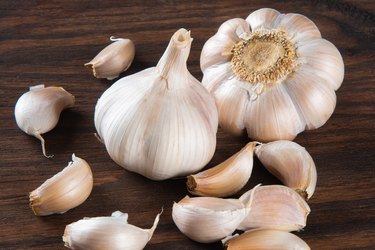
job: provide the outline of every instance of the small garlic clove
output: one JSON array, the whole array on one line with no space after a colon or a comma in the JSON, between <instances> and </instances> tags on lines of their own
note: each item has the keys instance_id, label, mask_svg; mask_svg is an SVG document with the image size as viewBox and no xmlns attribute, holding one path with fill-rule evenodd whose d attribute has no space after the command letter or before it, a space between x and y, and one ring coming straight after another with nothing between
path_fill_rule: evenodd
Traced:
<instances>
[{"instance_id":1,"label":"small garlic clove","mask_svg":"<svg viewBox=\"0 0 375 250\"><path fill-rule=\"evenodd\" d=\"M248 231L239 236L232 238L225 242L225 250L244 250L248 249L267 250L288 250L292 249L297 250L310 250L310 247L302 239L295 235L288 232L276 230L264 229L257 229Z\"/></svg>"},{"instance_id":2,"label":"small garlic clove","mask_svg":"<svg viewBox=\"0 0 375 250\"><path fill-rule=\"evenodd\" d=\"M191 198L187 196L177 203L174 203L172 213L173 220L180 231L192 240L203 243L208 243L220 240L229 235L231 235L246 216L249 210L242 202L236 199L225 199L210 197L199 197Z\"/></svg>"},{"instance_id":3,"label":"small garlic clove","mask_svg":"<svg viewBox=\"0 0 375 250\"><path fill-rule=\"evenodd\" d=\"M46 156L45 141L41 135L53 129L57 125L60 114L63 110L74 106L75 100L74 96L61 87L44 87L44 85L38 85L36 86L30 87L30 90L22 95L18 100L15 106L15 118L19 128L26 133L35 137L41 141L43 155L48 158L53 156Z\"/></svg>"},{"instance_id":4,"label":"small garlic clove","mask_svg":"<svg viewBox=\"0 0 375 250\"><path fill-rule=\"evenodd\" d=\"M143 249L152 237L155 230L158 224L161 213L158 214L155 219L153 225L150 229L143 229L127 223L128 214L117 211L110 216L104 217L85 218L66 226L64 233L63 239L65 246L71 249L110 250L128 249L129 250L139 250Z\"/></svg>"},{"instance_id":5,"label":"small garlic clove","mask_svg":"<svg viewBox=\"0 0 375 250\"><path fill-rule=\"evenodd\" d=\"M216 64L220 64L227 61L231 59L231 50L235 43L239 41L241 33L249 32L249 27L248 23L244 20L240 18L235 18L227 21L222 24L215 35L208 40L203 47L200 59L200 63L202 71L205 71L208 65Z\"/></svg>"},{"instance_id":6,"label":"small garlic clove","mask_svg":"<svg viewBox=\"0 0 375 250\"><path fill-rule=\"evenodd\" d=\"M247 203L252 200L250 208L251 209L247 216L241 223L237 229L245 231L251 229L261 228L268 229L274 229L288 231L300 230L306 226L307 217L310 212L309 206L301 196L293 190L288 187L280 185L271 185L267 186L263 186L257 187L255 191L251 190L245 193L240 197L240 201Z\"/></svg>"},{"instance_id":7,"label":"small garlic clove","mask_svg":"<svg viewBox=\"0 0 375 250\"><path fill-rule=\"evenodd\" d=\"M274 22L280 14L278 11L270 8L262 8L251 13L246 19L246 20L250 25L252 33L253 32L262 29L271 29L273 28L273 24Z\"/></svg>"},{"instance_id":8,"label":"small garlic clove","mask_svg":"<svg viewBox=\"0 0 375 250\"><path fill-rule=\"evenodd\" d=\"M111 37L110 40L114 43L112 43L106 47L96 56L89 62L84 65L85 66L92 69L93 73L96 78L107 78L108 80L112 80L116 78L123 72L127 70L130 66L134 58L135 54L135 47L133 42L129 39L117 38Z\"/></svg>"},{"instance_id":9,"label":"small garlic clove","mask_svg":"<svg viewBox=\"0 0 375 250\"><path fill-rule=\"evenodd\" d=\"M291 141L280 140L278 141L260 145L255 148L255 153L263 165L285 185L293 189L305 199L309 199L313 194L315 190L317 179L316 167L312 158L305 148Z\"/></svg>"},{"instance_id":10,"label":"small garlic clove","mask_svg":"<svg viewBox=\"0 0 375 250\"><path fill-rule=\"evenodd\" d=\"M226 197L234 194L244 187L250 178L253 166L253 154L256 143L254 142L250 142L239 152L220 164L214 167L188 177L187 186L189 191L193 194L203 196Z\"/></svg>"},{"instance_id":11,"label":"small garlic clove","mask_svg":"<svg viewBox=\"0 0 375 250\"><path fill-rule=\"evenodd\" d=\"M63 170L47 180L39 187L30 193L30 205L35 215L42 216L48 215L56 213L62 214L71 209L80 205L87 199L91 192L93 185L93 177L91 169L87 162L73 154L72 157L72 161Z\"/></svg>"}]
</instances>

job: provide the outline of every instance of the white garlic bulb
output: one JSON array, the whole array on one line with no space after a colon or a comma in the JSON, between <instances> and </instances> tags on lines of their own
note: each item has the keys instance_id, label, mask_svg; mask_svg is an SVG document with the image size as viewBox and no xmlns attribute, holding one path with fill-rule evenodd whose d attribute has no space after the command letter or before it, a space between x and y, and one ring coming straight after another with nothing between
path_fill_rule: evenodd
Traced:
<instances>
[{"instance_id":1,"label":"white garlic bulb","mask_svg":"<svg viewBox=\"0 0 375 250\"><path fill-rule=\"evenodd\" d=\"M96 56L89 62L84 65L85 66L92 69L93 73L96 78L105 78L111 80L116 78L123 72L127 70L130 66L134 58L135 54L135 47L133 42L129 39L120 38L116 38L112 36L110 39L113 43L112 43L106 47Z\"/></svg>"},{"instance_id":2,"label":"white garlic bulb","mask_svg":"<svg viewBox=\"0 0 375 250\"><path fill-rule=\"evenodd\" d=\"M184 29L180 29L172 37L164 54L156 66L118 80L115 84L105 91L98 101L95 111L95 125L99 135L104 142L110 157L117 163L126 169L143 175L154 180L161 180L179 176L184 176L198 171L205 166L212 157L216 146L216 135L218 123L218 116L214 100L204 87L188 71L186 63L190 51L191 41L190 32Z\"/></svg>"},{"instance_id":3,"label":"white garlic bulb","mask_svg":"<svg viewBox=\"0 0 375 250\"><path fill-rule=\"evenodd\" d=\"M93 187L93 175L90 167L86 161L72 154L72 161L63 170L47 180L43 184L29 194L30 201L30 205L35 215L42 216L48 215L56 213L61 214L83 203L89 196Z\"/></svg>"},{"instance_id":4,"label":"white garlic bulb","mask_svg":"<svg viewBox=\"0 0 375 250\"><path fill-rule=\"evenodd\" d=\"M260 161L266 168L270 172L274 175L285 185L293 189L305 199L308 200L313 194L315 190L317 179L317 171L314 162L312 158L305 148L294 142L283 140L276 141L265 144L259 145L255 148L255 153Z\"/></svg>"},{"instance_id":5,"label":"white garlic bulb","mask_svg":"<svg viewBox=\"0 0 375 250\"><path fill-rule=\"evenodd\" d=\"M74 106L75 100L74 96L61 87L44 87L44 85L38 85L36 86L30 87L30 90L22 95L18 100L15 106L15 118L19 128L26 133L35 137L41 141L43 155L48 158L53 156L46 156L45 141L41 135L53 129L57 125L60 114L64 109Z\"/></svg>"},{"instance_id":6,"label":"white garlic bulb","mask_svg":"<svg viewBox=\"0 0 375 250\"><path fill-rule=\"evenodd\" d=\"M117 211L108 217L103 217L85 218L66 226L64 233L63 240L65 242L65 246L71 249L110 250L140 250L144 248L153 235L159 221L160 213L156 217L153 226L149 229L143 229L127 223L128 214Z\"/></svg>"},{"instance_id":7,"label":"white garlic bulb","mask_svg":"<svg viewBox=\"0 0 375 250\"><path fill-rule=\"evenodd\" d=\"M219 124L225 130L233 134L242 134L246 128L249 137L261 141L271 141L283 139L292 140L298 134L306 129L315 129L323 125L333 113L336 103L335 91L340 87L344 76L344 66L342 57L336 47L328 41L321 38L321 34L315 24L303 15L295 14L281 14L273 9L264 8L251 13L246 20L239 18L231 19L223 23L215 35L206 42L201 53L201 68L204 74L202 83L215 97L219 115Z\"/></svg>"},{"instance_id":8,"label":"white garlic bulb","mask_svg":"<svg viewBox=\"0 0 375 250\"><path fill-rule=\"evenodd\" d=\"M246 205L237 199L225 199L213 197L197 197L191 198L187 196L177 203L174 203L172 213L173 220L180 231L192 240L203 243L208 243L220 240L232 234L242 221L244 220L250 209L251 202L247 201L247 205Z\"/></svg>"}]
</instances>

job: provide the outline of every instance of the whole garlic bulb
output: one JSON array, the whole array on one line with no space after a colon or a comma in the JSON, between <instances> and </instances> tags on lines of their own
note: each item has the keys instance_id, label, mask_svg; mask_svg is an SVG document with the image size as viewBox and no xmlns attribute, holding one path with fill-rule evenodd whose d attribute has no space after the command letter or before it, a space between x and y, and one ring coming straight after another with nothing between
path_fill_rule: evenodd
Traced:
<instances>
[{"instance_id":1,"label":"whole garlic bulb","mask_svg":"<svg viewBox=\"0 0 375 250\"><path fill-rule=\"evenodd\" d=\"M220 126L233 134L242 134L246 128L249 137L261 141L271 141L283 139L292 140L299 133L306 129L315 129L325 124L333 112L336 104L335 90L339 88L343 80L344 74L344 66L342 57L336 47L328 41L321 38L321 34L315 24L305 16L297 14L281 14L273 9L264 8L251 13L245 20L240 18L231 19L223 23L215 35L208 40L204 46L201 55L201 68L204 74L202 83L215 97L218 109Z\"/></svg>"},{"instance_id":2,"label":"whole garlic bulb","mask_svg":"<svg viewBox=\"0 0 375 250\"><path fill-rule=\"evenodd\" d=\"M205 88L188 71L186 63L190 51L191 41L190 32L184 29L180 29L173 35L165 52L156 67L149 68L135 74L122 78L102 94L95 108L95 125L99 135L102 139L111 158L117 163L126 169L143 175L154 180L161 180L173 177L187 175L200 170L213 156L216 145L216 135L218 123L218 116L214 100Z\"/></svg>"}]
</instances>

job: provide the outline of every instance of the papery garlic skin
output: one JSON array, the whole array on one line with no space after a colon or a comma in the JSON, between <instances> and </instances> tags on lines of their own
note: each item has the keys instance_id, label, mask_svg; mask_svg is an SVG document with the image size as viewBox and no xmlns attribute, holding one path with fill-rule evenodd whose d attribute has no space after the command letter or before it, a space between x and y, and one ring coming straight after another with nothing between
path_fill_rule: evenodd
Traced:
<instances>
[{"instance_id":1,"label":"papery garlic skin","mask_svg":"<svg viewBox=\"0 0 375 250\"><path fill-rule=\"evenodd\" d=\"M156 67L152 67L121 79L104 92L98 101L95 110L95 126L99 135L104 142L110 157L118 164L126 169L143 175L154 180L162 180L178 176L184 176L198 171L204 167L213 156L216 145L216 135L218 123L218 117L214 99L200 83L187 70L186 61L188 57L191 43L190 32L184 29L180 29L173 36L164 54Z\"/></svg>"},{"instance_id":2,"label":"papery garlic skin","mask_svg":"<svg viewBox=\"0 0 375 250\"><path fill-rule=\"evenodd\" d=\"M256 146L255 153L263 165L285 185L293 189L305 199L308 200L313 195L316 186L317 178L316 166L312 158L305 148L294 142L283 140L282 140Z\"/></svg>"},{"instance_id":3,"label":"papery garlic skin","mask_svg":"<svg viewBox=\"0 0 375 250\"><path fill-rule=\"evenodd\" d=\"M300 195L290 188L282 185L269 185L267 186L263 186L257 187L245 193L240 197L240 201L247 203L251 200L250 211L246 217L241 223L237 229L244 231L251 229L256 229L260 228L265 229L272 229L288 231L297 231L303 229L306 225L307 217L310 212L310 208L303 198Z\"/></svg>"},{"instance_id":4,"label":"papery garlic skin","mask_svg":"<svg viewBox=\"0 0 375 250\"><path fill-rule=\"evenodd\" d=\"M128 214L117 211L108 217L103 217L85 218L66 226L63 238L66 247L71 249L110 250L139 250L143 249L152 237L159 221L160 213L156 217L153 226L149 229L142 229L127 223Z\"/></svg>"},{"instance_id":5,"label":"papery garlic skin","mask_svg":"<svg viewBox=\"0 0 375 250\"><path fill-rule=\"evenodd\" d=\"M310 247L302 239L295 235L288 232L276 230L264 229L257 229L248 231L225 242L225 250L246 250L250 249L265 250L310 250Z\"/></svg>"},{"instance_id":6,"label":"papery garlic skin","mask_svg":"<svg viewBox=\"0 0 375 250\"><path fill-rule=\"evenodd\" d=\"M30 193L30 205L35 215L42 216L53 214L61 214L83 203L89 196L93 187L93 177L91 169L87 162L73 154L72 157L72 161L63 170L47 180L39 187Z\"/></svg>"},{"instance_id":7,"label":"papery garlic skin","mask_svg":"<svg viewBox=\"0 0 375 250\"><path fill-rule=\"evenodd\" d=\"M253 154L256 143L254 142L249 142L243 149L220 164L212 168L196 174L188 176L187 186L190 193L202 196L226 197L230 196L236 193L246 185L251 175L253 167Z\"/></svg>"},{"instance_id":8,"label":"papery garlic skin","mask_svg":"<svg viewBox=\"0 0 375 250\"><path fill-rule=\"evenodd\" d=\"M110 39L113 43L112 43L106 47L96 56L89 62L83 65L93 70L93 73L96 78L105 78L109 80L112 80L116 78L123 72L127 70L130 66L134 58L135 54L135 47L133 42L129 39L120 38L116 38L112 36Z\"/></svg>"},{"instance_id":9,"label":"papery garlic skin","mask_svg":"<svg viewBox=\"0 0 375 250\"><path fill-rule=\"evenodd\" d=\"M292 140L298 134L306 129L315 129L325 124L333 112L336 104L336 97L335 92L341 85L344 75L344 65L342 57L336 47L326 40L321 38L320 32L314 23L306 17L298 14L281 14L274 9L264 8L251 13L246 20L239 18L230 19L222 24L216 34L205 43L201 55L201 68L204 74L202 84L214 95L219 114L219 124L225 130L236 135L240 135L246 130L249 137L255 140L265 142L279 140Z\"/></svg>"},{"instance_id":10,"label":"papery garlic skin","mask_svg":"<svg viewBox=\"0 0 375 250\"><path fill-rule=\"evenodd\" d=\"M30 90L22 95L17 101L15 108L15 118L19 128L26 133L35 137L41 141L43 155L48 158L51 157L46 155L44 138L41 135L53 129L57 125L60 114L63 110L74 106L75 100L74 96L61 87L44 87L44 85L38 85L36 86L30 87Z\"/></svg>"},{"instance_id":11,"label":"papery garlic skin","mask_svg":"<svg viewBox=\"0 0 375 250\"><path fill-rule=\"evenodd\" d=\"M243 203L236 199L224 199L212 197L199 197L191 198L187 196L177 203L174 203L172 213L173 220L180 231L192 240L203 243L208 243L220 240L233 233L249 212L249 208L246 208Z\"/></svg>"}]
</instances>

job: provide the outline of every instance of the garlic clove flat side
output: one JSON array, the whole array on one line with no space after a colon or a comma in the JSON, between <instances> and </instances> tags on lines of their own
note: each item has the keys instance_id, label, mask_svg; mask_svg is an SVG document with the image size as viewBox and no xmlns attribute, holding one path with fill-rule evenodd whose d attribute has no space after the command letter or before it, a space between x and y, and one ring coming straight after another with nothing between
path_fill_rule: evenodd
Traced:
<instances>
[{"instance_id":1,"label":"garlic clove flat side","mask_svg":"<svg viewBox=\"0 0 375 250\"><path fill-rule=\"evenodd\" d=\"M53 214L61 214L83 203L91 193L93 185L93 177L91 169L87 162L73 154L72 157L72 161L63 170L47 180L39 187L30 193L30 205L35 215L42 216Z\"/></svg>"},{"instance_id":2,"label":"garlic clove flat side","mask_svg":"<svg viewBox=\"0 0 375 250\"><path fill-rule=\"evenodd\" d=\"M245 193L240 197L240 201L247 203L251 200L250 205L246 206L251 209L246 218L241 223L237 229L244 231L252 229L256 229L260 228L265 229L272 229L288 231L297 231L303 229L306 225L307 216L310 212L310 208L303 198L300 195L290 188L282 185L270 185L257 187L255 191L253 189Z\"/></svg>"}]
</instances>

